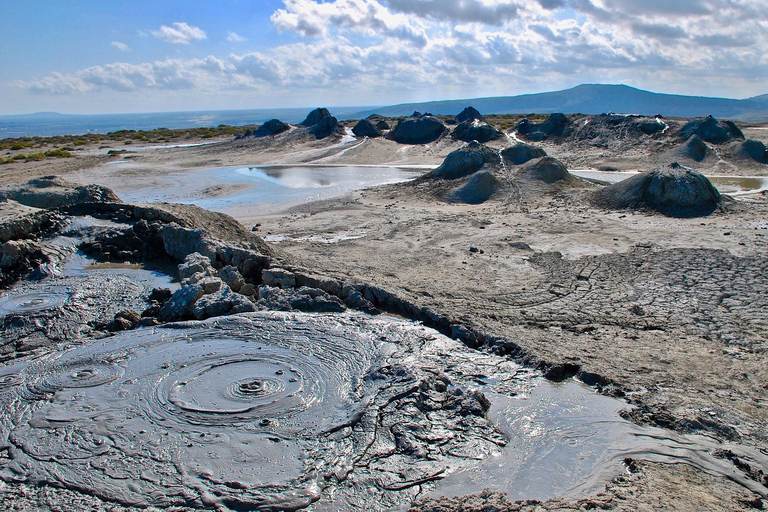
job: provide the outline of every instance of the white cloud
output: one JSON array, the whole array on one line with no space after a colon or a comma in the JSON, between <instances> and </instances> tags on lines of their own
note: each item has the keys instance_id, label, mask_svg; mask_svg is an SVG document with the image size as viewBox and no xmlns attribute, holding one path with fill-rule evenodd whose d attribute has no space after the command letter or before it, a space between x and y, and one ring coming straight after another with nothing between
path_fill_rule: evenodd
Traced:
<instances>
[{"instance_id":1,"label":"white cloud","mask_svg":"<svg viewBox=\"0 0 768 512\"><path fill-rule=\"evenodd\" d=\"M193 41L198 40L203 40L207 38L206 33L200 28L188 25L186 22L174 22L172 27L162 25L157 31L152 31L152 35L167 42L174 44L189 44Z\"/></svg>"},{"instance_id":2,"label":"white cloud","mask_svg":"<svg viewBox=\"0 0 768 512\"><path fill-rule=\"evenodd\" d=\"M247 41L248 40L244 37L234 32L229 32L227 37L227 41L232 42L239 43Z\"/></svg>"},{"instance_id":3,"label":"white cloud","mask_svg":"<svg viewBox=\"0 0 768 512\"><path fill-rule=\"evenodd\" d=\"M131 51L127 44L117 41L112 41L110 45L122 51L125 52Z\"/></svg>"},{"instance_id":4,"label":"white cloud","mask_svg":"<svg viewBox=\"0 0 768 512\"><path fill-rule=\"evenodd\" d=\"M541 0L518 3L510 0L284 0L284 7L275 11L271 18L276 30L297 34L302 41L253 52L195 59L169 59L141 64L116 63L84 69L70 74L53 73L46 77L14 84L35 93L76 94L98 91L189 90L196 94L220 95L222 90L256 91L266 97L307 97L337 95L341 101L363 103L510 94L568 86L586 82L623 83L661 90L696 94L751 95L766 92L760 78L768 75L768 15L762 8L762 0L651 0L640 7L631 0ZM166 32L153 34L174 43L206 37L202 30L178 22L168 30L188 34L174 41ZM228 39L236 43L238 35L230 32Z\"/></svg>"}]
</instances>

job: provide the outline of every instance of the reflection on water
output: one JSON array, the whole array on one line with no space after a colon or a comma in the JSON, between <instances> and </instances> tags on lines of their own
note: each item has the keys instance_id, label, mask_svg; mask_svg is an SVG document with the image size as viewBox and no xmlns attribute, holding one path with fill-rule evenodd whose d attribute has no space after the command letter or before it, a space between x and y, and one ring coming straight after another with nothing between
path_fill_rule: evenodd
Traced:
<instances>
[{"instance_id":1,"label":"reflection on water","mask_svg":"<svg viewBox=\"0 0 768 512\"><path fill-rule=\"evenodd\" d=\"M379 185L411 180L421 175L425 171L384 166L260 166L231 167L195 170L186 170L148 176L132 173L133 166L121 165L82 174L80 181L111 187L124 201L135 203L156 202L171 202L195 204L206 209L233 214L252 209L261 213L315 200L331 198L352 191Z\"/></svg>"},{"instance_id":2,"label":"reflection on water","mask_svg":"<svg viewBox=\"0 0 768 512\"><path fill-rule=\"evenodd\" d=\"M740 176L706 176L720 193L737 196L746 194L750 194L763 191L768 190L768 177ZM612 184L622 181L638 174L636 171L624 171L620 172L610 171L603 171L588 169L574 169L568 171L573 175L607 184Z\"/></svg>"}]
</instances>

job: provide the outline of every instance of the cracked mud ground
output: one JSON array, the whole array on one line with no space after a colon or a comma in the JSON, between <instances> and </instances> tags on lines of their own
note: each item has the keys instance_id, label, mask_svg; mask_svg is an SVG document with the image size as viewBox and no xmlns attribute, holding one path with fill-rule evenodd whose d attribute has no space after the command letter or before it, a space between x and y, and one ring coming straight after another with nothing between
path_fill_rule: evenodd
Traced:
<instances>
[{"instance_id":1,"label":"cracked mud ground","mask_svg":"<svg viewBox=\"0 0 768 512\"><path fill-rule=\"evenodd\" d=\"M382 187L335 201L291 209L288 215L259 218L262 232L289 236L275 246L301 265L320 274L374 284L419 307L425 307L487 336L495 351L520 357L534 364L545 363L554 379L576 375L606 393L622 397L638 407L626 415L639 424L649 424L751 445L764 452L768 446L768 367L766 363L768 312L768 259L766 248L768 206L763 199L728 204L726 210L703 219L671 219L658 215L597 210L585 205L577 191L515 203L498 202L481 206L449 205L405 187ZM636 481L659 506L674 507L671 495L696 495L697 484L714 490L734 485L675 466L647 464ZM692 509L751 508L737 497L742 491L732 487L718 503L711 503L703 490L691 504ZM325 233L329 239L351 230L365 235L336 243L292 242L305 234ZM457 510L469 503L457 502L441 510ZM664 480L667 488L659 497L657 484ZM634 506L618 500L609 508ZM554 508L584 505L561 503Z\"/></svg>"}]
</instances>

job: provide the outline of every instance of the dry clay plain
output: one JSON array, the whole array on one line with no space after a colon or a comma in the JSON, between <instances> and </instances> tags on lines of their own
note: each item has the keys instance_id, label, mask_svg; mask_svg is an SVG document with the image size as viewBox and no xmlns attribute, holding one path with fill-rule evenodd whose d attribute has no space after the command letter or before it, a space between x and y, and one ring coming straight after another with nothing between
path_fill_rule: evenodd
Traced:
<instances>
[{"instance_id":1,"label":"dry clay plain","mask_svg":"<svg viewBox=\"0 0 768 512\"><path fill-rule=\"evenodd\" d=\"M400 136L350 136L350 127L331 122L322 111L305 126L291 126L279 133L233 138L231 133L176 139L134 141L134 145L209 144L138 150L120 140L88 139L70 151L71 158L12 159L24 149L6 151L0 174L4 202L0 206L6 226L52 211L58 216L77 215L76 206L22 204L47 186L39 178L55 174L76 183L116 187L149 177L204 168L277 164L395 166L424 168L424 176L413 181L356 191L332 199L262 211L231 212L246 230L183 207L157 206L190 228L204 228L213 239L263 236L248 243L271 258L271 265L350 304L350 289L364 291L362 305L424 322L462 343L468 349L505 358L559 383L576 377L599 393L625 400L628 421L688 435L705 436L721 446L710 451L731 469L722 475L694 465L627 458L623 469L588 495L537 501L512 501L497 491L443 499L411 493L413 510L762 510L768 503L768 196L761 190L732 197L712 193L689 168L709 176L768 177L768 127L701 118L697 121L614 115L528 116L486 116L466 111L463 120L425 115L401 120ZM8 510L133 510L131 503L117 503L73 487L2 478L0 496ZM653 179L612 191L602 184L570 175L565 169L596 169L609 172L658 170ZM22 233L3 232L4 251L21 239L42 247L52 232L39 225ZM44 249L13 261L18 279L53 256ZM29 350L3 351L5 364L58 349L40 342ZM40 139L33 151L40 153L62 147L60 141ZM103 259L141 259L147 253L103 253ZM94 324L80 343L112 334ZM90 195L83 212L127 211L121 208L95 208ZM231 194L226 188L206 188L200 197ZM54 188L67 196L76 185L58 180ZM7 464L11 452L3 448L0 466ZM97 200L117 205L108 193ZM6 321L3 337L14 331ZM259 274L249 281L261 285Z\"/></svg>"}]
</instances>

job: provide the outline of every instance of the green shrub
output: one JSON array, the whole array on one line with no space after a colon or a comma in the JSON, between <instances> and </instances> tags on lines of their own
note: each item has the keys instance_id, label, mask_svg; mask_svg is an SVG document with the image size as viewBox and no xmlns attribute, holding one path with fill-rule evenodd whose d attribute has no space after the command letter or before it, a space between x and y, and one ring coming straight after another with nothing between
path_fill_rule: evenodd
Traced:
<instances>
[{"instance_id":1,"label":"green shrub","mask_svg":"<svg viewBox=\"0 0 768 512\"><path fill-rule=\"evenodd\" d=\"M12 150L21 150L27 147L27 145L23 143L17 143L10 146L11 151Z\"/></svg>"},{"instance_id":2,"label":"green shrub","mask_svg":"<svg viewBox=\"0 0 768 512\"><path fill-rule=\"evenodd\" d=\"M126 145L129 145L133 143L132 140L127 140L123 143Z\"/></svg>"},{"instance_id":3,"label":"green shrub","mask_svg":"<svg viewBox=\"0 0 768 512\"><path fill-rule=\"evenodd\" d=\"M72 143L76 146L82 146L87 144L89 143L85 140L80 139L76 140Z\"/></svg>"},{"instance_id":4,"label":"green shrub","mask_svg":"<svg viewBox=\"0 0 768 512\"><path fill-rule=\"evenodd\" d=\"M20 154L15 155L12 159L15 160L24 160L28 157L25 155L20 153Z\"/></svg>"},{"instance_id":5,"label":"green shrub","mask_svg":"<svg viewBox=\"0 0 768 512\"><path fill-rule=\"evenodd\" d=\"M38 153L33 153L28 155L26 159L26 161L38 161L43 160L47 157L44 153L40 152Z\"/></svg>"},{"instance_id":6,"label":"green shrub","mask_svg":"<svg viewBox=\"0 0 768 512\"><path fill-rule=\"evenodd\" d=\"M52 150L48 150L43 154L47 157L71 157L72 155L70 152L63 149L54 149Z\"/></svg>"}]
</instances>

